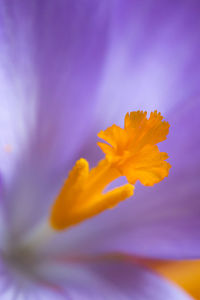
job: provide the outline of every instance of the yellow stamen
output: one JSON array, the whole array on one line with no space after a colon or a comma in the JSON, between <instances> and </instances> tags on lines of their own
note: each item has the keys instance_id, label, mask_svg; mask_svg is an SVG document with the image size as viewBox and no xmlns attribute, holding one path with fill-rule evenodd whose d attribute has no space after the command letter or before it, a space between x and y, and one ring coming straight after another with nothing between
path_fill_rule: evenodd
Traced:
<instances>
[{"instance_id":1,"label":"yellow stamen","mask_svg":"<svg viewBox=\"0 0 200 300\"><path fill-rule=\"evenodd\" d=\"M52 227L57 230L62 230L79 223L117 205L117 204L133 195L134 188L133 184L138 180L145 185L153 185L161 180L168 175L170 165L165 161L169 156L165 153L159 151L156 144L165 139L169 129L169 123L162 121L163 117L158 112L151 113L149 120L146 116L148 113L139 111L126 114L124 129L114 125L99 133L98 136L110 144L97 143L107 156L94 168L89 170L88 162L84 159L78 160L69 175L59 195L53 205L50 217L50 222ZM125 176L130 183L107 192L104 192L105 188L112 182L120 176Z\"/></svg>"}]
</instances>

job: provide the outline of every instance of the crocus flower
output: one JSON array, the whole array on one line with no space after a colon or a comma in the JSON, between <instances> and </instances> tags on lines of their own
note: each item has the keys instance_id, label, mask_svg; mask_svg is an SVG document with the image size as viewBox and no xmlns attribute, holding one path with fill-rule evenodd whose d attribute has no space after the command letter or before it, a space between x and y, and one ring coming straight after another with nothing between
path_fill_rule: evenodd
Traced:
<instances>
[{"instance_id":1,"label":"crocus flower","mask_svg":"<svg viewBox=\"0 0 200 300\"><path fill-rule=\"evenodd\" d=\"M166 300L191 299L182 290L155 274L143 265L138 256L167 259L200 257L199 233L200 223L199 212L200 206L198 181L199 169L198 152L199 102L197 98L199 92L198 77L200 70L196 57L199 49L199 36L196 30L200 22L198 1L154 1L69 1L25 1L5 0L0 3L0 40L1 150L0 154L1 186L1 299L139 299ZM168 175L169 165L166 152L170 155L172 168L169 177L157 185L143 188L136 183L135 195L131 197L135 183L138 179L145 185L154 185ZM159 151L156 144L164 140L168 132L168 125L156 111L161 111L171 125L171 134ZM95 145L97 132L108 143L100 144L106 158L102 158ZM125 176L129 183L124 185L119 174ZM125 129L121 124L126 113L136 110L125 117ZM153 111L149 118L142 110ZM102 190L110 184L114 184L103 194ZM108 209L119 203L113 210Z\"/></svg>"}]
</instances>

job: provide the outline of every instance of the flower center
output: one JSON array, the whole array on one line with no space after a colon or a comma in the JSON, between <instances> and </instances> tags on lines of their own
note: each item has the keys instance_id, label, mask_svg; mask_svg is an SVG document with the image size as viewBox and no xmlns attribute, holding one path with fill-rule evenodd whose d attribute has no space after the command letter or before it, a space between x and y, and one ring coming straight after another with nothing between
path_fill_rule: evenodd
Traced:
<instances>
[{"instance_id":1,"label":"flower center","mask_svg":"<svg viewBox=\"0 0 200 300\"><path fill-rule=\"evenodd\" d=\"M97 166L90 170L87 161L82 158L76 162L52 207L49 221L54 230L63 230L71 226L79 223L117 205L117 204L133 195L135 181L139 180L143 184L147 186L151 186L163 180L168 174L171 166L166 160L168 157L167 153L160 152L156 144L166 139L169 129L169 125L157 111L151 113L148 120L147 113L142 111L127 113L125 117L124 128L114 125L99 133L98 136L108 143L97 143L105 154L105 159L101 160ZM104 192L105 188L112 182L120 176L126 176L128 183L107 192Z\"/></svg>"},{"instance_id":2,"label":"flower center","mask_svg":"<svg viewBox=\"0 0 200 300\"><path fill-rule=\"evenodd\" d=\"M5 274L5 278L9 278L10 287L12 288L13 285L17 286L18 290L22 289L31 287L30 279L34 280L38 277L38 273L37 270L38 266L41 262L41 258L35 253L34 249L27 248L22 245L7 245L6 250L1 253L3 260L4 264L2 265L3 271L5 267ZM4 280L4 278L1 279Z\"/></svg>"}]
</instances>

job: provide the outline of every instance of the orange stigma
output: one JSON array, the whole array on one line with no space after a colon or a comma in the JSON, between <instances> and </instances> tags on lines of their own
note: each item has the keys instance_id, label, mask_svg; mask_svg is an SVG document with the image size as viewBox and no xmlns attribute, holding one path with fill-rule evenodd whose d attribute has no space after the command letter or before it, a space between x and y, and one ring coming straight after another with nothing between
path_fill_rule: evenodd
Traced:
<instances>
[{"instance_id":1,"label":"orange stigma","mask_svg":"<svg viewBox=\"0 0 200 300\"><path fill-rule=\"evenodd\" d=\"M97 143L105 154L105 158L100 161L98 165L90 170L88 163L84 158L78 160L69 175L52 207L50 218L50 224L56 230L64 230L71 226L79 223L117 205L120 202L132 196L134 189L134 184L138 179L143 185L152 186L165 178L168 174L171 166L166 160L169 156L164 152L160 152L156 144L166 139L169 129L169 125L157 111L151 113L149 119L147 119L147 113L142 111L126 113L123 129L116 125L113 125L97 135L107 143ZM126 176L128 183L104 193L105 188L112 182L120 176Z\"/></svg>"}]
</instances>

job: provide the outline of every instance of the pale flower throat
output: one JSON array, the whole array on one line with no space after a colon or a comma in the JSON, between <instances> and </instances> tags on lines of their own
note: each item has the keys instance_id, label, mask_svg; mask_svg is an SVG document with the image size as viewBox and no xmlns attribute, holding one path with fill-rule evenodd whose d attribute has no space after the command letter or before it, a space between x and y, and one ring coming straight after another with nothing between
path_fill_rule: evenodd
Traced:
<instances>
[{"instance_id":1,"label":"pale flower throat","mask_svg":"<svg viewBox=\"0 0 200 300\"><path fill-rule=\"evenodd\" d=\"M106 142L101 142L97 143L105 154L105 158L98 163L98 165L90 170L88 162L82 158L76 162L52 207L49 220L51 227L55 230L64 230L71 226L75 225L102 212L115 206L120 202L128 198L133 195L135 182L138 180L143 184L147 186L152 186L165 178L168 174L171 166L166 160L169 156L164 152L160 152L156 144L165 140L169 130L169 125L157 111L151 113L149 119L147 117L147 112L139 111L125 114L124 128L114 125L99 133L98 136ZM103 192L109 184L120 176L126 176L128 183L107 192Z\"/></svg>"}]
</instances>

